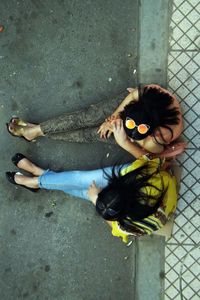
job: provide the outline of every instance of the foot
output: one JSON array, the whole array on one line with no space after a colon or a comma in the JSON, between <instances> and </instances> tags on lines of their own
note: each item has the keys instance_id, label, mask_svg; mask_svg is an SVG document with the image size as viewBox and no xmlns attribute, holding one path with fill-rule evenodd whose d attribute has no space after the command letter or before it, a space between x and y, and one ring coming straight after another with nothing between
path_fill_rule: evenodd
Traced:
<instances>
[{"instance_id":1,"label":"foot","mask_svg":"<svg viewBox=\"0 0 200 300\"><path fill-rule=\"evenodd\" d=\"M24 170L36 176L39 176L43 174L44 172L44 170L43 169L39 167L34 164L29 160L22 154L20 153L16 153L12 158L12 162L19 168Z\"/></svg>"},{"instance_id":2,"label":"foot","mask_svg":"<svg viewBox=\"0 0 200 300\"><path fill-rule=\"evenodd\" d=\"M6 172L6 177L9 182L15 185L18 185L23 187L33 192L37 192L39 190L38 185L38 177L34 177L32 178L24 176L21 173L17 172Z\"/></svg>"},{"instance_id":3,"label":"foot","mask_svg":"<svg viewBox=\"0 0 200 300\"><path fill-rule=\"evenodd\" d=\"M29 188L32 188L37 189L38 187L38 182L36 178L36 177L31 178L18 173L17 172L14 176L14 180L16 184L25 186Z\"/></svg>"},{"instance_id":4,"label":"foot","mask_svg":"<svg viewBox=\"0 0 200 300\"><path fill-rule=\"evenodd\" d=\"M8 129L8 130L12 135L20 137L24 137L27 141L31 141L38 137L38 136L42 136L44 135L41 130L40 125L35 124L26 122L16 117L14 117L14 119L13 117L7 125Z\"/></svg>"}]
</instances>

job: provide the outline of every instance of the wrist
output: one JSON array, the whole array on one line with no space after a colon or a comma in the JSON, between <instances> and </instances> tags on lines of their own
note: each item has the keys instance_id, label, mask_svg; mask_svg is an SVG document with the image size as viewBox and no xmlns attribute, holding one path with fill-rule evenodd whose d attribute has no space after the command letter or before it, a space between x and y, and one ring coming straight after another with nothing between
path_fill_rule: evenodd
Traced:
<instances>
[{"instance_id":1,"label":"wrist","mask_svg":"<svg viewBox=\"0 0 200 300\"><path fill-rule=\"evenodd\" d=\"M126 139L124 139L122 143L120 145L122 148L127 149L131 146L130 145L132 146L133 144L129 139L127 136Z\"/></svg>"},{"instance_id":2,"label":"wrist","mask_svg":"<svg viewBox=\"0 0 200 300\"><path fill-rule=\"evenodd\" d=\"M126 147L129 143L129 139L127 137L125 138L121 141L120 140L119 144L121 147Z\"/></svg>"},{"instance_id":3,"label":"wrist","mask_svg":"<svg viewBox=\"0 0 200 300\"><path fill-rule=\"evenodd\" d=\"M118 113L114 113L111 115L107 118L106 117L106 121L111 122L116 119L119 118L119 114Z\"/></svg>"}]
</instances>

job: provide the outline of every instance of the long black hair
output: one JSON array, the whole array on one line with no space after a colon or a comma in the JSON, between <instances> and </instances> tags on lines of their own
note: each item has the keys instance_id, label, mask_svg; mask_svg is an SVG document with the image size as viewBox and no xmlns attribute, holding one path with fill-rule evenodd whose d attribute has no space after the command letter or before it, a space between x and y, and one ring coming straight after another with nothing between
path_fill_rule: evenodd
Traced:
<instances>
[{"instance_id":1,"label":"long black hair","mask_svg":"<svg viewBox=\"0 0 200 300\"><path fill-rule=\"evenodd\" d=\"M111 176L105 175L108 176L109 183L98 195L96 205L96 209L99 214L106 220L113 221L118 221L123 229L131 231L132 225L131 221L140 220L147 217L156 211L159 207L165 193L162 177L159 171L159 168L153 172L148 163L143 166L132 171L122 176L121 173L121 168L113 167ZM150 179L156 174L161 183L161 187L159 188L150 183ZM154 190L153 194L148 192Z\"/></svg>"},{"instance_id":2,"label":"long black hair","mask_svg":"<svg viewBox=\"0 0 200 300\"><path fill-rule=\"evenodd\" d=\"M160 127L167 128L171 134L171 137L173 137L173 132L169 126L170 125L174 125L179 123L179 111L175 108L168 108L173 103L173 99L171 95L155 87L150 87L146 86L140 94L139 92L139 100L128 104L120 114L121 119L123 120L124 128L128 136L136 140L141 140L149 135L153 135L154 138L158 144L160 144L155 135L155 131L158 130L160 131L160 135L164 143L166 142L161 132ZM141 124L145 124L149 125L149 129L146 134L140 134L137 130L137 128L132 129L128 129L125 125L126 120L127 116L135 121L137 125Z\"/></svg>"}]
</instances>

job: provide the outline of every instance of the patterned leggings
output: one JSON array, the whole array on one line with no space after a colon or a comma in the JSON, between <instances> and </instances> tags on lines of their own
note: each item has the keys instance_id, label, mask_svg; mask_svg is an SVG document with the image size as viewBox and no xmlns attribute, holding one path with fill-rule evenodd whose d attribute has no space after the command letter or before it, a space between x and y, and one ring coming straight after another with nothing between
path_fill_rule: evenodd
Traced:
<instances>
[{"instance_id":1,"label":"patterned leggings","mask_svg":"<svg viewBox=\"0 0 200 300\"><path fill-rule=\"evenodd\" d=\"M45 135L50 138L56 140L60 140L68 142L75 142L84 143L97 142L99 141L113 144L115 141L112 136L108 139L101 139L97 133L99 127L109 115L111 115L113 112L127 95L127 90L112 99L108 99L99 103L90 105L89 107L72 113L66 113L60 116L44 122L40 124L42 130Z\"/></svg>"}]
</instances>

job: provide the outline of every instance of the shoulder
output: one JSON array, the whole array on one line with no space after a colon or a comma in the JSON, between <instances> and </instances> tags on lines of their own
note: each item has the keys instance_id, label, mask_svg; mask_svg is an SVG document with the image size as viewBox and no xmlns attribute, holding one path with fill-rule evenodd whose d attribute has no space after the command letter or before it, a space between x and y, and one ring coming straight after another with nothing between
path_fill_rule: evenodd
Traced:
<instances>
[{"instance_id":1,"label":"shoulder","mask_svg":"<svg viewBox=\"0 0 200 300\"><path fill-rule=\"evenodd\" d=\"M147 155L143 155L137 159L132 163L121 170L121 175L123 176L132 171L141 167L146 164L149 160L148 156Z\"/></svg>"},{"instance_id":2,"label":"shoulder","mask_svg":"<svg viewBox=\"0 0 200 300\"><path fill-rule=\"evenodd\" d=\"M143 144L143 148L149 152L154 154L163 152L164 148L164 145L161 144L163 144L162 140L158 138L157 142L153 136L149 136L144 140Z\"/></svg>"},{"instance_id":3,"label":"shoulder","mask_svg":"<svg viewBox=\"0 0 200 300\"><path fill-rule=\"evenodd\" d=\"M124 167L121 171L121 175L123 176L129 173L130 172L135 170L143 166L147 165L155 170L159 167L157 166L162 166L162 165L164 161L158 157L151 157L151 155L150 154L146 154L144 155L143 155L139 158L134 161L134 162L129 165Z\"/></svg>"}]
</instances>

